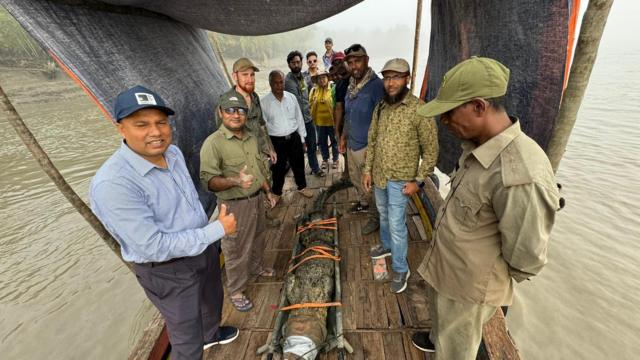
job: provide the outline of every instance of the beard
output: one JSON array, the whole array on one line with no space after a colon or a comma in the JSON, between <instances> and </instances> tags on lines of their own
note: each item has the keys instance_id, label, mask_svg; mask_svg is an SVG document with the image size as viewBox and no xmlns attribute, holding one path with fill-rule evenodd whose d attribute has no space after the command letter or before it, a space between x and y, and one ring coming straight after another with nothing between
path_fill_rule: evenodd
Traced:
<instances>
[{"instance_id":1,"label":"beard","mask_svg":"<svg viewBox=\"0 0 640 360\"><path fill-rule=\"evenodd\" d=\"M254 93L253 92L255 88L255 84L248 84L246 83L242 84L238 83L238 87L244 91L248 94Z\"/></svg>"},{"instance_id":2,"label":"beard","mask_svg":"<svg viewBox=\"0 0 640 360\"><path fill-rule=\"evenodd\" d=\"M384 97L383 98L386 103L390 105L393 105L401 101L406 95L409 91L409 88L405 86L401 89L399 93L393 96L388 95L387 91L384 93Z\"/></svg>"}]
</instances>

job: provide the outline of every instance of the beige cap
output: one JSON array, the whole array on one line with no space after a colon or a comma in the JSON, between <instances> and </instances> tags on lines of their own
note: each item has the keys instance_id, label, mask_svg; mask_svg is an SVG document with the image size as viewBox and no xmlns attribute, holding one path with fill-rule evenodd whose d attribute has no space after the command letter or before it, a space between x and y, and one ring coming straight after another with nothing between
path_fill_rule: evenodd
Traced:
<instances>
[{"instance_id":1,"label":"beige cap","mask_svg":"<svg viewBox=\"0 0 640 360\"><path fill-rule=\"evenodd\" d=\"M234 62L232 70L234 73L237 72L246 70L252 67L255 72L261 71L252 63L252 61L247 58L244 58L244 57L239 59Z\"/></svg>"},{"instance_id":2,"label":"beige cap","mask_svg":"<svg viewBox=\"0 0 640 360\"><path fill-rule=\"evenodd\" d=\"M395 58L386 62L384 66L380 72L382 73L386 71L395 71L401 73L406 73L410 72L410 67L407 61L403 59L399 58Z\"/></svg>"},{"instance_id":3,"label":"beige cap","mask_svg":"<svg viewBox=\"0 0 640 360\"><path fill-rule=\"evenodd\" d=\"M322 75L329 75L329 72L324 68L319 68L316 74L311 76L312 78L316 78Z\"/></svg>"}]
</instances>

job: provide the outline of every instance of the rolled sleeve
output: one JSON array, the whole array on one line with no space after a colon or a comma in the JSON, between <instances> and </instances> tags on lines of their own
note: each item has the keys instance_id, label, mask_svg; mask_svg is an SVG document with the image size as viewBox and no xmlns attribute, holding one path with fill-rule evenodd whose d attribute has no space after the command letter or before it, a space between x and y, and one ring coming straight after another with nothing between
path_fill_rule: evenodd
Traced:
<instances>
[{"instance_id":1,"label":"rolled sleeve","mask_svg":"<svg viewBox=\"0 0 640 360\"><path fill-rule=\"evenodd\" d=\"M558 201L557 191L550 190L538 183L530 183L521 185L500 188L493 196L494 209L499 220L498 228L501 234L503 257L509 266L509 271L512 278L518 282L520 282L538 274L546 263L548 243L555 218Z\"/></svg>"},{"instance_id":2,"label":"rolled sleeve","mask_svg":"<svg viewBox=\"0 0 640 360\"><path fill-rule=\"evenodd\" d=\"M213 177L222 176L222 171L220 158L214 144L213 138L209 137L205 141L202 146L200 152L200 170L199 177L201 182L202 188L208 190L209 188L208 183Z\"/></svg>"},{"instance_id":3,"label":"rolled sleeve","mask_svg":"<svg viewBox=\"0 0 640 360\"><path fill-rule=\"evenodd\" d=\"M429 174L433 173L438 157L439 150L438 145L438 132L437 127L433 118L428 118L421 116L417 116L417 129L419 138L421 153L421 157L422 161L418 170L418 180L424 180Z\"/></svg>"}]
</instances>

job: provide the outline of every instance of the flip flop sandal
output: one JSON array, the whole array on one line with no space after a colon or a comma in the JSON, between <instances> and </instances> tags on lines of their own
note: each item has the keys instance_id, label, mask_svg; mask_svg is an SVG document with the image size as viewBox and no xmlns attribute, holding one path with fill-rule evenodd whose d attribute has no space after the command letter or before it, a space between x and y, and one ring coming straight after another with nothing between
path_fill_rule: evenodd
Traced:
<instances>
[{"instance_id":1,"label":"flip flop sandal","mask_svg":"<svg viewBox=\"0 0 640 360\"><path fill-rule=\"evenodd\" d=\"M275 270L272 268L263 268L258 274L259 277L264 277L268 278L275 277Z\"/></svg>"},{"instance_id":2,"label":"flip flop sandal","mask_svg":"<svg viewBox=\"0 0 640 360\"><path fill-rule=\"evenodd\" d=\"M230 300L232 304L236 309L237 310L241 312L246 312L252 309L253 305L251 301L243 294L241 297L236 298L230 297Z\"/></svg>"}]
</instances>

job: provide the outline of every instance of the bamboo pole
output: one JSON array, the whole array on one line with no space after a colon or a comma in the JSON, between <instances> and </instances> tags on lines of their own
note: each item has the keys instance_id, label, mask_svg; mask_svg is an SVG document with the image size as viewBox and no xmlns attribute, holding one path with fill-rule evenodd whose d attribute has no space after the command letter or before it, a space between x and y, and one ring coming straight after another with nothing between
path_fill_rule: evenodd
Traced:
<instances>
[{"instance_id":1,"label":"bamboo pole","mask_svg":"<svg viewBox=\"0 0 640 360\"><path fill-rule=\"evenodd\" d=\"M577 114L583 99L596 58L599 45L613 0L590 0L582 21L579 36L567 86L562 99L559 112L555 122L551 138L547 149L547 153L554 171L556 173L577 118Z\"/></svg>"},{"instance_id":2,"label":"bamboo pole","mask_svg":"<svg viewBox=\"0 0 640 360\"><path fill-rule=\"evenodd\" d=\"M415 88L415 80L417 71L417 67L419 50L419 44L421 23L422 11L422 6L423 0L417 0L416 21L415 32L414 37L414 41L413 60L412 65L411 84L410 88L412 94Z\"/></svg>"},{"instance_id":3,"label":"bamboo pole","mask_svg":"<svg viewBox=\"0 0 640 360\"><path fill-rule=\"evenodd\" d=\"M133 266L122 259L119 245L80 197L75 192L60 173L24 122L11 103L1 86L0 87L0 110L7 114L9 122L14 128L23 142L39 164L45 173L49 176L60 191L104 241L107 245L130 270Z\"/></svg>"},{"instance_id":4,"label":"bamboo pole","mask_svg":"<svg viewBox=\"0 0 640 360\"><path fill-rule=\"evenodd\" d=\"M224 59L221 48L219 44L218 38L218 34L212 32L212 36L211 36L214 47L214 51L219 62L221 63L228 81L228 85L231 86L233 85L232 77L231 77Z\"/></svg>"}]
</instances>

